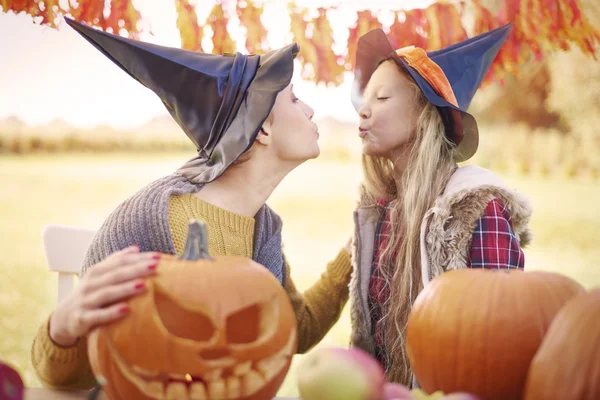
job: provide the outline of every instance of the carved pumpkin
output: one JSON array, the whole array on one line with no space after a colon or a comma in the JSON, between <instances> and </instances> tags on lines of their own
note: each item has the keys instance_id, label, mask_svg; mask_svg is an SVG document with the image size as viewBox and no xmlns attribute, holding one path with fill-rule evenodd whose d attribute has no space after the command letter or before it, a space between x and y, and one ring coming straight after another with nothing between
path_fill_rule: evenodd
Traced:
<instances>
[{"instance_id":1,"label":"carved pumpkin","mask_svg":"<svg viewBox=\"0 0 600 400\"><path fill-rule=\"evenodd\" d=\"M577 282L559 274L538 271L502 270L462 269L449 271L433 279L417 297L408 320L407 329L407 352L415 375L422 388L429 393L440 391L445 393L468 392L488 400L508 400L521 398L529 366L553 318L567 301L585 290Z\"/></svg>"},{"instance_id":2,"label":"carved pumpkin","mask_svg":"<svg viewBox=\"0 0 600 400\"><path fill-rule=\"evenodd\" d=\"M568 302L555 317L542 343L531 364L526 384L525 395L525 400L552 400L556 399L585 400L600 399L600 288L576 297Z\"/></svg>"},{"instance_id":3,"label":"carved pumpkin","mask_svg":"<svg viewBox=\"0 0 600 400\"><path fill-rule=\"evenodd\" d=\"M93 331L89 338L90 363L97 379L105 385L103 389L111 399L270 399L275 396L286 375L297 344L297 334L295 314L287 294L279 282L267 269L247 258L226 256L211 258L206 255L206 230L204 225L193 221L190 226L186 247L182 258L166 254L162 258L155 277L147 280L147 292L128 301L131 311L126 318Z\"/></svg>"}]
</instances>

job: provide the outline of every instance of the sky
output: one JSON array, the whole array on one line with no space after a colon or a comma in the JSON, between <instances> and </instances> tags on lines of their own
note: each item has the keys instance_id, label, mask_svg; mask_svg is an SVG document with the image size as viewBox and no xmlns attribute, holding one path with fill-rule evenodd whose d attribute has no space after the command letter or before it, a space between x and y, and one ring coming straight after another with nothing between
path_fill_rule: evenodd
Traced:
<instances>
[{"instance_id":1,"label":"sky","mask_svg":"<svg viewBox=\"0 0 600 400\"><path fill-rule=\"evenodd\" d=\"M139 126L157 116L168 114L156 95L130 77L64 23L56 29L34 24L32 18L26 15L0 12L0 119L15 115L34 127L60 118L75 127L92 127L102 124L124 128ZM315 84L302 79L297 66L293 80L296 95L315 108L315 118L334 117L343 121L355 121L357 117L350 101L350 92L353 74L347 73L343 84L335 88ZM167 46L180 47L179 32L176 27L176 14L174 1L154 0L133 0L147 25L151 27L153 35L142 33L141 40ZM297 5L311 7L334 5L340 6L328 15L335 32L336 51L342 50L347 38L347 30L342 28L351 26L354 20L355 11L364 7L365 1L361 0L339 1L296 0ZM268 0L264 4L263 22L269 32L268 41L273 49L291 42L286 0ZM409 9L429 6L432 0L394 0L394 9ZM237 17L232 17L229 24L230 32L238 44L238 51L245 52ZM202 0L196 5L199 21L203 21L214 4L213 0ZM389 0L369 0L367 4L374 9L389 7ZM209 30L202 45L206 51L212 49ZM380 20L390 19L391 14L381 13ZM235 2L230 1L233 10Z\"/></svg>"}]
</instances>

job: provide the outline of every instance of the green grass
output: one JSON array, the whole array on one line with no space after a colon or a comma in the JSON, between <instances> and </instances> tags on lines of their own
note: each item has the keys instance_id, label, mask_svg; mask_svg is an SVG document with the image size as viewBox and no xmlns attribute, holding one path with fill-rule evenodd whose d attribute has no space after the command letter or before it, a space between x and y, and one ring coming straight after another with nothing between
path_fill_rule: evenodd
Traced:
<instances>
[{"instance_id":1,"label":"green grass","mask_svg":"<svg viewBox=\"0 0 600 400\"><path fill-rule=\"evenodd\" d=\"M40 386L31 368L29 355L31 343L39 325L55 305L56 275L47 272L41 240L41 230L45 224L54 222L97 228L110 212L124 199L152 180L174 170L188 158L188 154L97 154L79 154L7 156L0 157L0 275L0 359L15 366L29 386ZM300 289L307 288L323 270L326 264L346 241L352 230L352 212L355 202L360 174L359 165L312 161L294 171L277 190L269 202L283 217L285 253L291 264L294 281ZM591 183L509 175L504 177L510 185L524 193L531 199L534 209L532 225L535 236L532 246L526 250L527 269L542 269L559 272L572 277L588 288L600 285L600 250L599 241L600 213L596 202L600 195L600 185ZM350 326L347 306L340 320L319 346L348 345ZM296 395L294 370L301 356L295 358L293 366L280 395Z\"/></svg>"}]
</instances>

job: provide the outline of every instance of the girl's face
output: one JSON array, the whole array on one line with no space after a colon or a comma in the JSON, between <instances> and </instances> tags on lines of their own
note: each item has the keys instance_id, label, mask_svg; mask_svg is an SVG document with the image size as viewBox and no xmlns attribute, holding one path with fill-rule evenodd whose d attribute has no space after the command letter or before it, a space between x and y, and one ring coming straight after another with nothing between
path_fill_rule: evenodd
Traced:
<instances>
[{"instance_id":1,"label":"girl's face","mask_svg":"<svg viewBox=\"0 0 600 400\"><path fill-rule=\"evenodd\" d=\"M402 74L394 61L389 60L382 63L372 75L363 93L363 103L358 112L360 117L359 136L362 140L364 155L382 157L391 159L397 154L401 154L407 147L414 135L417 118L415 103L416 99L414 86L406 75Z\"/></svg>"},{"instance_id":2,"label":"girl's face","mask_svg":"<svg viewBox=\"0 0 600 400\"><path fill-rule=\"evenodd\" d=\"M300 164L309 159L316 158L320 153L318 142L319 135L317 126L312 120L314 114L314 110L301 100L297 98L293 92L293 85L290 85L278 94L270 117L263 126L263 131L269 133L271 148L277 158L282 161Z\"/></svg>"}]
</instances>

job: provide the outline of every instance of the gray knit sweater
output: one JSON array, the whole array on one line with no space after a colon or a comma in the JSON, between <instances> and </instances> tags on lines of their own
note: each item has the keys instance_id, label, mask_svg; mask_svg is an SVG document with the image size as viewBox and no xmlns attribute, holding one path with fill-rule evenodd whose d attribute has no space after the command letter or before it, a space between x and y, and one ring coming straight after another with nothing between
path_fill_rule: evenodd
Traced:
<instances>
[{"instance_id":1,"label":"gray knit sweater","mask_svg":"<svg viewBox=\"0 0 600 400\"><path fill-rule=\"evenodd\" d=\"M180 174L175 173L152 182L137 193L122 203L112 212L96 234L88 250L80 276L81 278L89 267L99 262L112 253L133 245L138 245L142 251L153 251L168 254L176 254L168 222L168 205L170 196L198 192L204 186L192 183ZM279 216L265 204L261 208L255 216L255 225L253 259L270 270L277 279L284 285L286 277L286 271L282 250L281 232L282 222Z\"/></svg>"}]
</instances>

